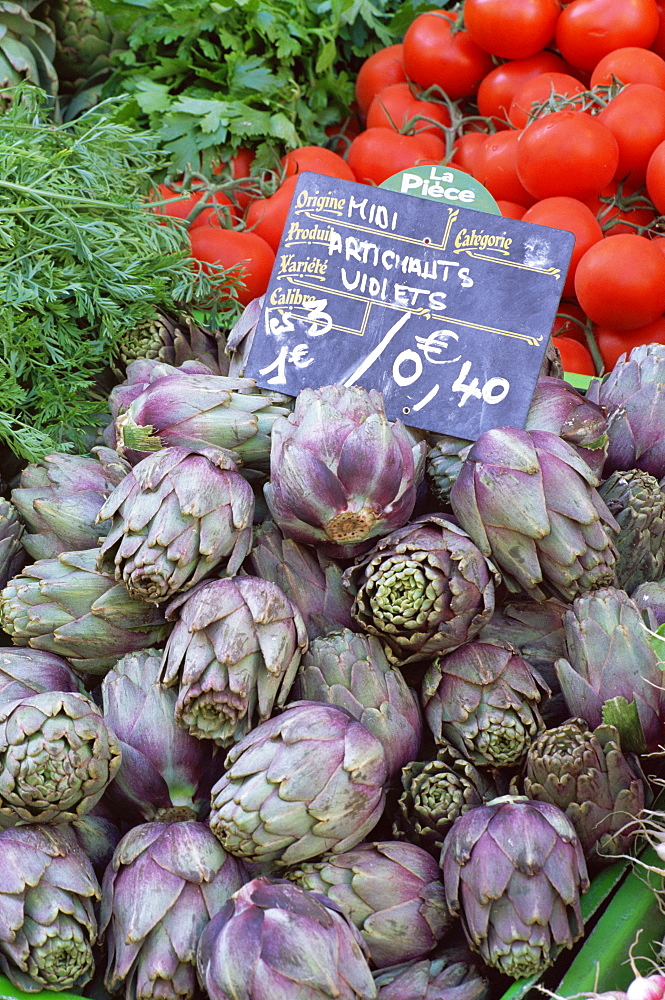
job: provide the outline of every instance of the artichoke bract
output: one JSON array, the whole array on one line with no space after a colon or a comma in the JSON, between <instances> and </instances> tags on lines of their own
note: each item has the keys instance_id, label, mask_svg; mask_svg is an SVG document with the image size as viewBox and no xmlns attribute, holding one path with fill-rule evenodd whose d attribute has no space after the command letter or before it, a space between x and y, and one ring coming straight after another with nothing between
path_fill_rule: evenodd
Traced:
<instances>
[{"instance_id":1,"label":"artichoke bract","mask_svg":"<svg viewBox=\"0 0 665 1000\"><path fill-rule=\"evenodd\" d=\"M121 751L117 738L105 723L100 710L89 697L81 694L52 692L38 694L4 705L0 710L0 825L9 826L21 823L67 823L90 811L99 801L120 767Z\"/></svg>"},{"instance_id":2,"label":"artichoke bract","mask_svg":"<svg viewBox=\"0 0 665 1000\"><path fill-rule=\"evenodd\" d=\"M378 991L377 1000L487 1000L490 992L489 983L482 975L470 952L459 948L443 950L432 957L401 964L376 972L374 978Z\"/></svg>"},{"instance_id":3,"label":"artichoke bract","mask_svg":"<svg viewBox=\"0 0 665 1000\"><path fill-rule=\"evenodd\" d=\"M132 596L157 604L195 585L215 569L233 575L240 567L251 546L254 499L251 487L238 473L229 453L215 449L205 449L200 453L185 448L171 447L157 452L138 463L108 498L98 515L99 522L111 518L111 526L100 547L99 566L101 571L115 572L115 580L122 581Z\"/></svg>"},{"instance_id":4,"label":"artichoke bract","mask_svg":"<svg viewBox=\"0 0 665 1000\"><path fill-rule=\"evenodd\" d=\"M27 560L27 551L24 546L25 532L24 526L19 517L18 508L8 500L0 497L0 587L4 587L8 580L20 572Z\"/></svg>"},{"instance_id":5,"label":"artichoke bract","mask_svg":"<svg viewBox=\"0 0 665 1000\"><path fill-rule=\"evenodd\" d=\"M653 616L654 623L658 626L665 624L665 578L657 581L648 581L641 584L632 592L630 596L641 610L650 612Z\"/></svg>"},{"instance_id":6,"label":"artichoke bract","mask_svg":"<svg viewBox=\"0 0 665 1000\"><path fill-rule=\"evenodd\" d=\"M663 720L665 716L665 696L660 658L653 648L639 608L623 590L608 587L577 598L564 616L566 655L556 661L555 666L563 694L570 713L575 717L583 718L593 730L604 722L616 725L619 730L622 748L634 752L655 751L662 740Z\"/></svg>"},{"instance_id":7,"label":"artichoke bract","mask_svg":"<svg viewBox=\"0 0 665 1000\"><path fill-rule=\"evenodd\" d=\"M197 450L214 447L232 451L238 463L267 471L269 467L272 426L277 418L290 412L285 408L275 405L270 396L250 391L257 388L253 379L236 379L218 375L172 374L153 380L116 420L117 449L134 464L157 450L174 446Z\"/></svg>"},{"instance_id":8,"label":"artichoke bract","mask_svg":"<svg viewBox=\"0 0 665 1000\"><path fill-rule=\"evenodd\" d=\"M154 646L164 640L171 628L157 607L129 594L125 586L97 568L99 548L58 554L56 558L40 560L26 567L21 574L11 579L0 595L0 623L15 644L53 653L66 659L78 673L104 675L120 657L127 653Z\"/></svg>"},{"instance_id":9,"label":"artichoke bract","mask_svg":"<svg viewBox=\"0 0 665 1000\"><path fill-rule=\"evenodd\" d=\"M83 689L82 683L67 662L59 656L38 650L20 648L4 647L0 649L0 706L27 697L46 691L82 693Z\"/></svg>"},{"instance_id":10,"label":"artichoke bract","mask_svg":"<svg viewBox=\"0 0 665 1000\"><path fill-rule=\"evenodd\" d=\"M31 992L46 990L77 990L91 979L94 969L93 948L97 940L98 928L95 905L100 899L100 887L92 867L70 827L35 824L0 831L0 925L2 929L0 940L0 970L20 989Z\"/></svg>"},{"instance_id":11,"label":"artichoke bract","mask_svg":"<svg viewBox=\"0 0 665 1000\"><path fill-rule=\"evenodd\" d=\"M105 986L112 993L122 993L127 1000L191 1000L199 996L196 973L196 951L199 939L210 919L249 878L242 864L225 852L204 823L185 821L169 823L147 823L134 827L122 838L104 875L99 930L104 936L108 951Z\"/></svg>"},{"instance_id":12,"label":"artichoke bract","mask_svg":"<svg viewBox=\"0 0 665 1000\"><path fill-rule=\"evenodd\" d=\"M260 724L230 750L226 759L227 770L211 791L210 827L227 851L251 861L273 863L278 866L293 865L328 852L341 853L359 844L375 826L383 811L387 773L385 753L379 740L345 710L336 706L302 701L289 707L280 715Z\"/></svg>"},{"instance_id":13,"label":"artichoke bract","mask_svg":"<svg viewBox=\"0 0 665 1000\"><path fill-rule=\"evenodd\" d=\"M426 443L417 440L400 421L388 422L381 394L374 390L333 385L315 389L304 388L297 397L293 414L274 421L270 461L271 478L264 488L265 497L272 517L284 534L306 544L314 545L333 558L350 558L368 549L375 539L405 524L413 512L417 488L423 477Z\"/></svg>"},{"instance_id":14,"label":"artichoke bract","mask_svg":"<svg viewBox=\"0 0 665 1000\"><path fill-rule=\"evenodd\" d=\"M638 468L626 472L618 471L611 474L599 487L599 493L618 523L620 529L616 541L618 556L616 567L616 586L630 592L643 582L661 579L665 565L665 492L654 477Z\"/></svg>"},{"instance_id":15,"label":"artichoke bract","mask_svg":"<svg viewBox=\"0 0 665 1000\"><path fill-rule=\"evenodd\" d=\"M360 931L368 948L371 961L377 969L425 956L454 924L445 901L445 894L438 865L429 853L412 844L395 841L382 841L371 843L361 843L353 850L304 864L286 875L303 888L319 893L334 901Z\"/></svg>"},{"instance_id":16,"label":"artichoke bract","mask_svg":"<svg viewBox=\"0 0 665 1000\"><path fill-rule=\"evenodd\" d=\"M548 803L532 801L523 796L504 796L468 811L456 820L445 839L441 859L447 903L452 912L459 915L470 947L479 953L487 964L516 979L540 973L552 963L563 948L570 948L584 933L579 897L590 887L581 845L571 822L559 808Z\"/></svg>"},{"instance_id":17,"label":"artichoke bract","mask_svg":"<svg viewBox=\"0 0 665 1000\"><path fill-rule=\"evenodd\" d=\"M377 992L368 964L364 942L358 931L331 900L316 893L311 893L285 880L260 877L254 879L237 892L211 920L202 933L197 952L197 970L201 986L210 1000L295 1000L374 1000Z\"/></svg>"},{"instance_id":18,"label":"artichoke bract","mask_svg":"<svg viewBox=\"0 0 665 1000\"><path fill-rule=\"evenodd\" d=\"M104 719L118 738L122 752L122 764L106 796L117 814L133 819L137 822L174 819L196 819L207 810L211 786L221 773L221 761L215 760L215 746L209 741L198 739L177 725L175 717L176 692L163 686L159 681L163 654L159 650L150 649L121 657L103 680L101 690Z\"/></svg>"},{"instance_id":19,"label":"artichoke bract","mask_svg":"<svg viewBox=\"0 0 665 1000\"><path fill-rule=\"evenodd\" d=\"M528 662L508 648L488 643L470 642L431 664L422 681L422 698L426 718L436 741L450 743L476 766L511 767L521 764L536 734L545 727L537 707L548 688Z\"/></svg>"},{"instance_id":20,"label":"artichoke bract","mask_svg":"<svg viewBox=\"0 0 665 1000\"><path fill-rule=\"evenodd\" d=\"M352 613L358 624L365 630L379 637L390 660L402 666L453 649L474 638L491 617L494 610L496 571L477 546L454 520L435 514L421 516L380 540L344 574L345 583L355 595Z\"/></svg>"},{"instance_id":21,"label":"artichoke bract","mask_svg":"<svg viewBox=\"0 0 665 1000\"><path fill-rule=\"evenodd\" d=\"M110 448L97 448L92 451L96 457L54 453L47 455L41 462L29 465L20 473L19 486L12 491L12 501L19 512L27 529L23 537L23 546L34 559L52 558L63 552L91 548L99 545L99 538L106 533L108 526L99 526L95 520L105 500L129 471L130 465Z\"/></svg>"},{"instance_id":22,"label":"artichoke bract","mask_svg":"<svg viewBox=\"0 0 665 1000\"><path fill-rule=\"evenodd\" d=\"M525 430L547 431L554 433L571 445L586 462L597 476L601 477L609 442L607 430L607 419L601 407L588 399L563 379L542 376L538 378L524 426Z\"/></svg>"},{"instance_id":23,"label":"artichoke bract","mask_svg":"<svg viewBox=\"0 0 665 1000\"><path fill-rule=\"evenodd\" d=\"M417 756L422 736L422 715L417 698L398 669L391 667L377 638L344 629L313 640L301 663L297 683L298 697L304 700L339 705L348 711L379 739L384 748L389 778Z\"/></svg>"},{"instance_id":24,"label":"artichoke bract","mask_svg":"<svg viewBox=\"0 0 665 1000\"><path fill-rule=\"evenodd\" d=\"M267 520L255 527L252 547L245 564L247 572L277 584L286 595L298 608L301 612L310 640L337 629L354 627L351 611L353 598L343 585L341 566L318 550L286 537L272 521Z\"/></svg>"},{"instance_id":25,"label":"artichoke bract","mask_svg":"<svg viewBox=\"0 0 665 1000\"><path fill-rule=\"evenodd\" d=\"M630 850L638 831L638 824L634 821L645 805L645 784L636 764L632 768L629 759L622 753L618 731L613 726L603 725L591 731L584 720L574 718L539 735L531 746L527 755L523 790L529 798L552 803L564 811L572 823L580 839L588 865L596 867L609 864Z\"/></svg>"},{"instance_id":26,"label":"artichoke bract","mask_svg":"<svg viewBox=\"0 0 665 1000\"><path fill-rule=\"evenodd\" d=\"M175 716L179 724L199 738L213 740L221 746L227 746L241 738L258 722L268 719L275 708L284 705L296 676L302 653L307 649L306 630L299 612L276 584L253 576L238 577L206 581L190 592L177 597L166 609L168 619L177 619L164 651L161 679L166 686L177 685Z\"/></svg>"},{"instance_id":27,"label":"artichoke bract","mask_svg":"<svg viewBox=\"0 0 665 1000\"><path fill-rule=\"evenodd\" d=\"M451 506L461 525L485 555L497 565L508 588L514 592L524 591L537 601L553 595L569 603L579 593L614 583L617 554L614 539L619 527L596 489L598 478L573 447L549 431L523 431L509 426L486 431L475 442L451 491Z\"/></svg>"}]
</instances>

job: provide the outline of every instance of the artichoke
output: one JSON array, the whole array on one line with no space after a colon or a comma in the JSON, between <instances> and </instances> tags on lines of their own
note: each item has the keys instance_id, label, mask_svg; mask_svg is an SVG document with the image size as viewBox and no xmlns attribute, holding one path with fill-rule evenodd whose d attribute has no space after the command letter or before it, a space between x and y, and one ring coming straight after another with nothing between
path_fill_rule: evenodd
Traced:
<instances>
[{"instance_id":1,"label":"artichoke","mask_svg":"<svg viewBox=\"0 0 665 1000\"><path fill-rule=\"evenodd\" d=\"M31 16L31 12L38 6L40 0L21 0L17 2L1 0L0 5L0 89L6 90L1 100L5 105L11 98L6 92L15 88L23 79L44 91L49 97L54 98L58 91L58 77L53 64L56 48L55 38L52 29L45 23Z\"/></svg>"},{"instance_id":2,"label":"artichoke","mask_svg":"<svg viewBox=\"0 0 665 1000\"><path fill-rule=\"evenodd\" d=\"M367 960L365 946L360 934L334 903L325 897L305 890L284 880L259 877L246 884L208 924L202 933L197 954L197 968L200 985L210 1000L355 1000L374 1000L377 994Z\"/></svg>"},{"instance_id":3,"label":"artichoke","mask_svg":"<svg viewBox=\"0 0 665 1000\"><path fill-rule=\"evenodd\" d=\"M622 355L612 371L602 380L593 380L587 392L587 398L603 407L608 415L609 447L603 473L605 477L618 470L641 469L659 480L665 476L665 394L662 389L665 382L665 344L650 343L636 347L627 355Z\"/></svg>"},{"instance_id":4,"label":"artichoke","mask_svg":"<svg viewBox=\"0 0 665 1000\"><path fill-rule=\"evenodd\" d=\"M251 486L237 473L235 464L226 451L205 448L200 454L187 448L171 447L156 452L136 465L109 497L99 512L98 520L113 519L108 534L102 541L98 564L101 572L115 572L115 579L123 582L132 597L158 603L192 587L216 569L232 575L239 569L251 545L254 500Z\"/></svg>"},{"instance_id":5,"label":"artichoke","mask_svg":"<svg viewBox=\"0 0 665 1000\"><path fill-rule=\"evenodd\" d=\"M486 431L476 441L451 492L451 505L463 528L484 553L496 563L510 591L523 590L534 599L544 600L549 594L569 602L579 593L613 583L617 556L613 538L619 527L595 488L599 480L573 447L549 431L527 431L506 427Z\"/></svg>"},{"instance_id":6,"label":"artichoke","mask_svg":"<svg viewBox=\"0 0 665 1000\"><path fill-rule=\"evenodd\" d=\"M103 807L97 806L91 812L77 818L72 821L71 827L84 852L92 864L96 874L101 879L107 866L110 862L121 837L119 828L104 812Z\"/></svg>"},{"instance_id":7,"label":"artichoke","mask_svg":"<svg viewBox=\"0 0 665 1000\"><path fill-rule=\"evenodd\" d=\"M52 558L63 552L92 548L98 545L100 536L106 534L107 526L98 526L95 519L105 500L130 470L130 465L111 449L102 447L93 449L94 458L57 452L47 455L41 462L29 465L22 471L17 488L12 491L12 502L19 512L27 530L22 539L25 549L35 559Z\"/></svg>"},{"instance_id":8,"label":"artichoke","mask_svg":"<svg viewBox=\"0 0 665 1000\"><path fill-rule=\"evenodd\" d=\"M417 488L423 477L426 444L416 440L400 421L388 422L380 392L353 387L333 385L317 389L304 389L297 397L293 414L276 420L273 426L270 464L271 478L264 491L271 515L284 534L301 542L315 545L332 558L350 558L370 548L374 540L405 524L413 512Z\"/></svg>"},{"instance_id":9,"label":"artichoke","mask_svg":"<svg viewBox=\"0 0 665 1000\"><path fill-rule=\"evenodd\" d=\"M537 706L548 689L529 663L510 649L489 643L471 642L431 664L422 681L422 700L427 721L437 743L448 742L476 766L511 767L521 764L535 736L544 726Z\"/></svg>"},{"instance_id":10,"label":"artichoke","mask_svg":"<svg viewBox=\"0 0 665 1000\"><path fill-rule=\"evenodd\" d=\"M523 790L529 798L552 803L564 811L575 828L589 866L597 867L608 864L629 851L639 829L634 821L645 805L645 784L637 766L622 753L618 732L613 726L603 725L591 731L584 720L574 718L553 729L545 731L534 740L527 755Z\"/></svg>"},{"instance_id":11,"label":"artichoke","mask_svg":"<svg viewBox=\"0 0 665 1000\"><path fill-rule=\"evenodd\" d=\"M439 950L431 957L406 963L376 972L374 978L378 991L377 1000L489 1000L489 984L482 975L469 952L461 948Z\"/></svg>"},{"instance_id":12,"label":"artichoke","mask_svg":"<svg viewBox=\"0 0 665 1000\"><path fill-rule=\"evenodd\" d=\"M457 478L465 460L472 446L472 441L448 435L429 434L431 443L426 459L426 478L429 489L433 496L444 506L449 506L450 492L453 484Z\"/></svg>"},{"instance_id":13,"label":"artichoke","mask_svg":"<svg viewBox=\"0 0 665 1000\"><path fill-rule=\"evenodd\" d=\"M165 375L152 381L116 420L117 449L134 464L154 452L173 446L199 451L214 447L232 451L238 464L268 471L271 442L271 429L277 418L289 412L286 408L274 405L270 396L250 391L257 387L252 379L236 379L217 375L178 374Z\"/></svg>"},{"instance_id":14,"label":"artichoke","mask_svg":"<svg viewBox=\"0 0 665 1000\"><path fill-rule=\"evenodd\" d=\"M137 327L127 329L120 337L117 345L114 369L123 375L130 364L137 359L155 360L176 367L187 361L203 362L213 375L228 375L228 360L225 355L225 344L223 336L219 331L209 331L199 327L190 315L183 313L177 317L158 311L153 317Z\"/></svg>"},{"instance_id":15,"label":"artichoke","mask_svg":"<svg viewBox=\"0 0 665 1000\"><path fill-rule=\"evenodd\" d=\"M563 948L571 948L584 932L579 897L590 887L582 848L571 822L559 808L548 803L532 801L523 796L504 796L468 811L456 820L445 839L441 859L446 897L451 912L459 915L470 947L478 952L487 964L516 979L540 973L552 963Z\"/></svg>"},{"instance_id":16,"label":"artichoke","mask_svg":"<svg viewBox=\"0 0 665 1000\"><path fill-rule=\"evenodd\" d=\"M199 997L196 979L196 950L199 939L210 918L221 910L231 895L244 885L248 877L242 864L226 853L204 824L194 821L168 823L146 823L132 828L119 843L103 878L100 931L104 934L108 952L105 986L112 993L122 992L126 1000L179 1000Z\"/></svg>"},{"instance_id":17,"label":"artichoke","mask_svg":"<svg viewBox=\"0 0 665 1000\"><path fill-rule=\"evenodd\" d=\"M110 56L119 39L110 19L97 9L92 0L45 0L35 13L54 31L56 43L54 62L62 92L72 91L93 78L98 78L109 74L111 70Z\"/></svg>"},{"instance_id":18,"label":"artichoke","mask_svg":"<svg viewBox=\"0 0 665 1000\"><path fill-rule=\"evenodd\" d=\"M27 560L26 550L24 545L25 537L24 527L20 520L16 505L5 499L0 497L0 587L4 587L8 580L20 572Z\"/></svg>"},{"instance_id":19,"label":"artichoke","mask_svg":"<svg viewBox=\"0 0 665 1000\"><path fill-rule=\"evenodd\" d=\"M658 626L665 624L665 579L658 581L648 581L641 584L631 593L631 597L641 611L647 611L651 613L654 623Z\"/></svg>"},{"instance_id":20,"label":"artichoke","mask_svg":"<svg viewBox=\"0 0 665 1000\"><path fill-rule=\"evenodd\" d=\"M281 715L260 724L230 750L226 759L227 771L212 789L210 827L225 848L232 853L252 861L288 866L330 852L341 853L359 844L375 826L383 810L387 774L385 753L379 740L342 708L304 701L290 705Z\"/></svg>"},{"instance_id":21,"label":"artichoke","mask_svg":"<svg viewBox=\"0 0 665 1000\"><path fill-rule=\"evenodd\" d=\"M94 970L93 950L98 932L95 904L100 898L100 887L92 867L70 827L34 824L3 830L0 835L0 970L21 990L29 991L78 989L90 980Z\"/></svg>"},{"instance_id":22,"label":"artichoke","mask_svg":"<svg viewBox=\"0 0 665 1000\"><path fill-rule=\"evenodd\" d=\"M425 956L450 928L453 920L447 909L438 863L427 852L412 844L393 841L362 843L352 850L303 864L287 873L287 877L305 889L322 894L332 900L360 931L368 948L371 961L377 969Z\"/></svg>"},{"instance_id":23,"label":"artichoke","mask_svg":"<svg viewBox=\"0 0 665 1000\"><path fill-rule=\"evenodd\" d=\"M167 618L178 618L165 648L161 680L166 685L178 685L175 715L179 724L197 737L211 739L221 746L227 746L243 737L256 722L268 719L276 706L283 706L293 684L302 654L307 647L306 631L300 613L276 585L252 575L203 582L195 589L177 597L167 608Z\"/></svg>"},{"instance_id":24,"label":"artichoke","mask_svg":"<svg viewBox=\"0 0 665 1000\"><path fill-rule=\"evenodd\" d=\"M615 471L599 486L599 493L619 525L619 533L616 540L618 559L616 566L616 578L617 586L629 592L645 581L661 579L665 566L665 492L654 477L638 468L625 472Z\"/></svg>"},{"instance_id":25,"label":"artichoke","mask_svg":"<svg viewBox=\"0 0 665 1000\"><path fill-rule=\"evenodd\" d=\"M562 378L554 378L542 375L538 378L524 426L527 431L545 431L554 433L571 445L586 462L597 477L601 476L609 443L607 431L607 420L601 407L592 402Z\"/></svg>"},{"instance_id":26,"label":"artichoke","mask_svg":"<svg viewBox=\"0 0 665 1000\"><path fill-rule=\"evenodd\" d=\"M665 716L665 693L659 654L652 649L640 610L635 603L624 591L610 586L577 598L565 615L566 655L556 661L555 667L570 715L584 719L593 730L604 722L616 725L619 730L623 750L641 753L646 749L654 751L662 741L663 720Z\"/></svg>"},{"instance_id":27,"label":"artichoke","mask_svg":"<svg viewBox=\"0 0 665 1000\"><path fill-rule=\"evenodd\" d=\"M268 520L255 527L252 548L246 560L245 566L248 572L277 584L286 595L298 608L302 615L310 640L338 629L355 627L350 612L354 600L342 584L342 568L332 559L325 556L317 550L285 537L277 526Z\"/></svg>"},{"instance_id":28,"label":"artichoke","mask_svg":"<svg viewBox=\"0 0 665 1000\"><path fill-rule=\"evenodd\" d=\"M67 692L82 693L83 689L82 683L67 662L59 656L44 651L19 648L3 647L0 651L0 708L8 703L44 692Z\"/></svg>"},{"instance_id":29,"label":"artichoke","mask_svg":"<svg viewBox=\"0 0 665 1000\"><path fill-rule=\"evenodd\" d=\"M343 629L314 640L302 661L297 684L299 697L305 700L338 705L346 710L380 740L384 748L389 777L392 777L417 756L422 736L422 715L418 701L399 670L390 666L378 639Z\"/></svg>"},{"instance_id":30,"label":"artichoke","mask_svg":"<svg viewBox=\"0 0 665 1000\"><path fill-rule=\"evenodd\" d=\"M0 825L7 826L23 823L57 823L70 822L91 810L98 802L120 767L121 751L116 735L106 726L100 709L84 694L47 691L4 705L0 710Z\"/></svg>"},{"instance_id":31,"label":"artichoke","mask_svg":"<svg viewBox=\"0 0 665 1000\"><path fill-rule=\"evenodd\" d=\"M178 726L175 719L176 692L163 686L159 680L162 661L161 653L153 648L121 657L103 680L101 690L104 719L118 738L122 752L122 764L115 780L107 792L107 800L113 807L114 814L126 816L138 822L175 819L195 819L208 810L210 788L221 772L221 762L216 760L214 743L196 738Z\"/></svg>"},{"instance_id":32,"label":"artichoke","mask_svg":"<svg viewBox=\"0 0 665 1000\"><path fill-rule=\"evenodd\" d=\"M170 629L159 610L151 604L130 595L124 586L96 568L100 549L89 549L59 554L56 558L37 561L11 580L0 595L0 623L15 644L47 651L66 658L79 673L104 675L121 655L153 646L165 639Z\"/></svg>"},{"instance_id":33,"label":"artichoke","mask_svg":"<svg viewBox=\"0 0 665 1000\"><path fill-rule=\"evenodd\" d=\"M378 541L371 550L345 571L344 581L355 595L353 616L362 628L379 637L390 660L402 666L453 649L474 638L491 617L494 609L496 571L469 537L454 521L437 514L423 515Z\"/></svg>"}]
</instances>

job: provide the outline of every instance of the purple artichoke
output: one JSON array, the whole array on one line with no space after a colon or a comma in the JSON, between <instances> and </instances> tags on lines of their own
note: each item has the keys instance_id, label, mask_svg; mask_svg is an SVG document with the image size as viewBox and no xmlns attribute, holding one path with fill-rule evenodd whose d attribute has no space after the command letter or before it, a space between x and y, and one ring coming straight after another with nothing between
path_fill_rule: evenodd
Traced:
<instances>
[{"instance_id":1,"label":"purple artichoke","mask_svg":"<svg viewBox=\"0 0 665 1000\"><path fill-rule=\"evenodd\" d=\"M236 893L203 931L197 952L197 971L202 988L211 1000L360 1000L375 1000L377 993L367 960L365 945L358 931L333 902L317 893L311 893L287 881L261 877L251 881Z\"/></svg>"},{"instance_id":2,"label":"purple artichoke","mask_svg":"<svg viewBox=\"0 0 665 1000\"><path fill-rule=\"evenodd\" d=\"M590 467L597 477L601 476L608 448L607 419L601 407L591 401L563 379L546 376L539 376L524 426L527 431L547 431L556 434L573 447Z\"/></svg>"},{"instance_id":3,"label":"purple artichoke","mask_svg":"<svg viewBox=\"0 0 665 1000\"><path fill-rule=\"evenodd\" d=\"M456 820L445 839L441 859L446 898L452 913L459 915L470 947L478 952L487 964L516 979L537 974L549 966L563 948L570 948L584 934L579 896L589 888L589 882L582 847L570 821L560 809L548 803L532 801L523 796L505 796L468 811Z\"/></svg>"},{"instance_id":4,"label":"purple artichoke","mask_svg":"<svg viewBox=\"0 0 665 1000\"><path fill-rule=\"evenodd\" d=\"M196 738L175 723L176 692L163 686L159 681L162 659L160 651L149 649L120 658L103 680L101 690L104 719L120 741L122 764L115 780L108 790L107 799L115 814L130 817L137 822L174 819L194 819L207 810L211 786L221 772L221 760L216 760L214 743Z\"/></svg>"},{"instance_id":5,"label":"purple artichoke","mask_svg":"<svg viewBox=\"0 0 665 1000\"><path fill-rule=\"evenodd\" d=\"M108 952L105 986L112 993L122 992L126 1000L191 1000L200 996L196 980L196 951L199 939L210 919L249 878L241 863L224 851L205 824L193 821L167 823L147 823L134 827L122 838L104 875L99 930L104 934Z\"/></svg>"},{"instance_id":6,"label":"purple artichoke","mask_svg":"<svg viewBox=\"0 0 665 1000\"><path fill-rule=\"evenodd\" d=\"M99 567L102 572L115 572L115 579L123 582L132 596L158 604L192 587L215 570L233 575L240 567L251 545L254 500L251 487L238 473L229 453L215 449L204 449L201 453L173 446L157 452L137 464L106 501L98 516L100 521L112 518L111 527L100 548Z\"/></svg>"},{"instance_id":7,"label":"purple artichoke","mask_svg":"<svg viewBox=\"0 0 665 1000\"><path fill-rule=\"evenodd\" d=\"M0 497L0 587L4 587L8 580L20 572L27 560L27 551L24 546L25 534L24 526L21 522L17 506L9 501Z\"/></svg>"},{"instance_id":8,"label":"purple artichoke","mask_svg":"<svg viewBox=\"0 0 665 1000\"><path fill-rule=\"evenodd\" d=\"M599 486L599 493L619 525L619 533L616 539L618 554L616 569L617 586L629 592L645 581L661 579L665 568L665 492L654 477L638 468L625 472L615 471Z\"/></svg>"},{"instance_id":9,"label":"purple artichoke","mask_svg":"<svg viewBox=\"0 0 665 1000\"><path fill-rule=\"evenodd\" d=\"M493 615L496 571L469 537L454 521L436 513L418 518L381 539L344 574L345 583L355 595L353 616L363 629L379 637L390 660L402 666L415 661L431 659L435 655L455 648L475 637Z\"/></svg>"},{"instance_id":10,"label":"purple artichoke","mask_svg":"<svg viewBox=\"0 0 665 1000\"><path fill-rule=\"evenodd\" d=\"M264 491L272 517L284 534L301 542L315 545L332 558L349 558L367 550L375 539L405 524L414 509L417 488L423 477L426 446L424 441L418 442L400 421L388 422L380 393L359 388L333 385L316 390L307 388L298 395L293 413L276 421L272 429L271 478Z\"/></svg>"},{"instance_id":11,"label":"purple artichoke","mask_svg":"<svg viewBox=\"0 0 665 1000\"><path fill-rule=\"evenodd\" d=\"M223 335L218 331L208 331L198 326L189 314L182 312L177 317L160 311L151 318L136 326L127 328L121 335L116 347L114 367L122 372L136 359L148 359L178 367L187 361L203 362L214 375L226 375L228 371L228 360L225 355L225 343Z\"/></svg>"},{"instance_id":12,"label":"purple artichoke","mask_svg":"<svg viewBox=\"0 0 665 1000\"><path fill-rule=\"evenodd\" d=\"M476 441L451 492L451 505L462 526L484 554L496 563L508 588L513 591L523 590L531 597L541 601L551 594L569 603L578 593L611 584L614 580L617 552L613 540L619 527L595 488L599 480L573 447L551 432L522 430L504 426L485 432Z\"/></svg>"},{"instance_id":13,"label":"purple artichoke","mask_svg":"<svg viewBox=\"0 0 665 1000\"><path fill-rule=\"evenodd\" d=\"M167 618L177 620L164 652L161 680L167 686L177 685L176 720L196 737L211 739L221 746L227 746L241 738L258 722L268 719L275 708L284 706L296 675L302 654L307 647L306 631L299 611L275 584L251 575L202 582L196 589L175 598L166 610Z\"/></svg>"},{"instance_id":14,"label":"purple artichoke","mask_svg":"<svg viewBox=\"0 0 665 1000\"><path fill-rule=\"evenodd\" d=\"M329 852L341 853L359 844L375 826L383 810L387 774L385 754L380 741L341 707L303 701L290 706L280 715L260 724L230 750L226 759L227 771L212 789L210 827L227 851L249 860L288 866Z\"/></svg>"},{"instance_id":15,"label":"purple artichoke","mask_svg":"<svg viewBox=\"0 0 665 1000\"><path fill-rule=\"evenodd\" d=\"M380 740L384 748L389 777L393 777L418 754L422 735L422 715L418 701L399 670L390 666L378 639L344 629L321 637L313 641L301 664L297 685L299 697L305 700L338 705L348 711Z\"/></svg>"},{"instance_id":16,"label":"purple artichoke","mask_svg":"<svg viewBox=\"0 0 665 1000\"><path fill-rule=\"evenodd\" d=\"M7 703L47 691L83 693L82 683L67 662L59 656L38 650L4 647L0 651L0 708Z\"/></svg>"},{"instance_id":17,"label":"purple artichoke","mask_svg":"<svg viewBox=\"0 0 665 1000\"><path fill-rule=\"evenodd\" d=\"M653 620L657 626L665 624L665 579L657 581L648 581L641 584L631 593L631 597L641 611L649 611L653 616Z\"/></svg>"},{"instance_id":18,"label":"purple artichoke","mask_svg":"<svg viewBox=\"0 0 665 1000\"><path fill-rule=\"evenodd\" d=\"M462 948L437 950L433 957L413 961L375 972L374 977L378 990L377 1000L488 1000L490 994L489 983L483 977L472 957L471 953Z\"/></svg>"},{"instance_id":19,"label":"purple artichoke","mask_svg":"<svg viewBox=\"0 0 665 1000\"><path fill-rule=\"evenodd\" d=\"M352 850L303 864L287 873L289 878L305 889L322 894L332 900L360 931L368 948L371 961L377 969L422 957L428 953L451 927L453 920L447 909L438 863L426 851L412 844L395 841L383 841L372 843L362 843Z\"/></svg>"}]
</instances>

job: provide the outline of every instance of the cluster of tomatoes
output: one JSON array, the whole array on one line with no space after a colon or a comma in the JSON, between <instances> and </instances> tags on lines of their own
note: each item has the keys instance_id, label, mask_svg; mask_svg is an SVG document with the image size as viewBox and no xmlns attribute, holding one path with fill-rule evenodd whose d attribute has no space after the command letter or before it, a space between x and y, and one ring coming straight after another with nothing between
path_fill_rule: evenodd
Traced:
<instances>
[{"instance_id":1,"label":"cluster of tomatoes","mask_svg":"<svg viewBox=\"0 0 665 1000\"><path fill-rule=\"evenodd\" d=\"M343 134L330 139L330 148L308 146L288 152L281 160L276 191L263 197L251 172L252 154L245 149L220 169L219 179L230 178L232 187L183 192L164 185L156 195L169 202L158 210L188 218L192 255L202 262L245 267L238 295L242 305L265 291L299 171L308 170L367 184L378 184L399 171L416 165L447 163L474 176L494 196L503 215L574 232L575 247L554 332L567 370L588 374L611 369L619 355L640 343L665 341L665 0L467 0L455 10L434 10L415 17L402 42L374 53L361 67L356 78L356 103Z\"/></svg>"}]
</instances>

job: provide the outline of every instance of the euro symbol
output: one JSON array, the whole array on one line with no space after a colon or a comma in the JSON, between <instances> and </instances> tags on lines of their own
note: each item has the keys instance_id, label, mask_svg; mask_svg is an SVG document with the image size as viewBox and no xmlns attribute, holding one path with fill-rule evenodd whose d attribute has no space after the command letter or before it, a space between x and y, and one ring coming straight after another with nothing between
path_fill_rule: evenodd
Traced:
<instances>
[{"instance_id":1,"label":"euro symbol","mask_svg":"<svg viewBox=\"0 0 665 1000\"><path fill-rule=\"evenodd\" d=\"M449 339L459 340L458 334L451 330L441 330L433 331L427 338L418 336L415 338L417 347L422 351L426 360L433 364L442 364L458 362L461 358L461 354L454 358L447 358L438 360L431 355L440 355L443 349L448 347Z\"/></svg>"}]
</instances>

